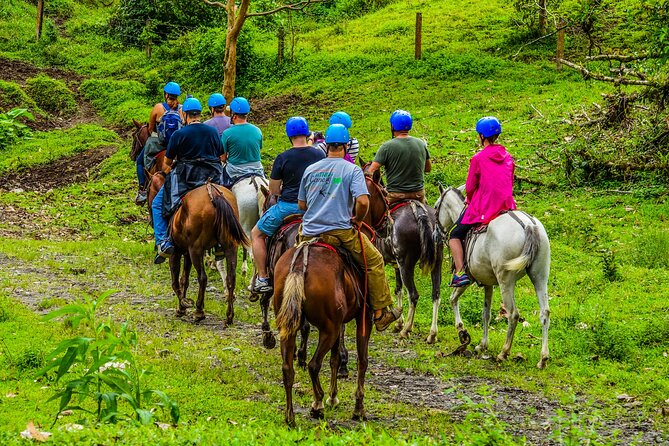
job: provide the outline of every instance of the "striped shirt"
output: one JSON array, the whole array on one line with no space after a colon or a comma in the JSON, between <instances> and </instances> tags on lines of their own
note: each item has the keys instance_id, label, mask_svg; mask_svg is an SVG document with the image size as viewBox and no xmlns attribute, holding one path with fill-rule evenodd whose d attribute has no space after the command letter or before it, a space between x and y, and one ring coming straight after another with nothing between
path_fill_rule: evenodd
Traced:
<instances>
[{"instance_id":1,"label":"striped shirt","mask_svg":"<svg viewBox=\"0 0 669 446\"><path fill-rule=\"evenodd\" d=\"M348 153L355 164L355 162L359 153L359 141L355 138L351 138L349 142ZM313 145L313 147L319 149L327 156L326 142L322 141Z\"/></svg>"}]
</instances>

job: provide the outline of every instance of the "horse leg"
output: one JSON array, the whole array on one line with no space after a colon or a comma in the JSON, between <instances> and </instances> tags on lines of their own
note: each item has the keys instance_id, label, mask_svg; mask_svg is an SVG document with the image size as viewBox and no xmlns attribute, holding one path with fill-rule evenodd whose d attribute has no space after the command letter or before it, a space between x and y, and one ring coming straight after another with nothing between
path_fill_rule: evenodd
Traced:
<instances>
[{"instance_id":1,"label":"horse leg","mask_svg":"<svg viewBox=\"0 0 669 446\"><path fill-rule=\"evenodd\" d=\"M486 351L488 347L488 342L489 324L491 316L491 307L493 292L493 286L484 286L484 303L482 316L483 322L483 336L481 341L479 345L474 349L478 353L482 353Z\"/></svg>"},{"instance_id":2,"label":"horse leg","mask_svg":"<svg viewBox=\"0 0 669 446\"><path fill-rule=\"evenodd\" d=\"M345 325L342 325L340 334L339 343L339 351L340 361L338 366L338 370L337 377L341 379L346 379L349 375L348 367L349 355L345 345Z\"/></svg>"},{"instance_id":3,"label":"horse leg","mask_svg":"<svg viewBox=\"0 0 669 446\"><path fill-rule=\"evenodd\" d=\"M306 358L307 358L307 354L308 340L310 332L311 327L308 321L304 319L302 326L300 329L301 337L301 342L300 347L297 353L298 360L298 364L302 369L306 369L307 365Z\"/></svg>"},{"instance_id":4,"label":"horse leg","mask_svg":"<svg viewBox=\"0 0 669 446\"><path fill-rule=\"evenodd\" d=\"M339 337L331 349L330 358L331 377L330 382L330 395L326 401L327 406L335 407L339 404L339 400L337 397L338 391L337 384L338 374L341 358L341 346L343 339L341 335L344 331L345 325L342 325Z\"/></svg>"},{"instance_id":5,"label":"horse leg","mask_svg":"<svg viewBox=\"0 0 669 446\"><path fill-rule=\"evenodd\" d=\"M310 376L312 381L312 385L314 393L314 402L312 403L311 416L317 419L322 419L324 415L324 410L323 401L324 393L319 378L319 374L325 354L336 346L337 340L341 331L339 327L330 327L333 328L329 331L324 330L319 332L319 342L315 353L308 366Z\"/></svg>"},{"instance_id":6,"label":"horse leg","mask_svg":"<svg viewBox=\"0 0 669 446\"><path fill-rule=\"evenodd\" d=\"M178 303L176 313L176 317L181 317L185 315L187 307L184 302L182 298L182 292L180 284L181 255L182 254L175 253L170 256L169 262L172 282L172 287L175 294L177 298Z\"/></svg>"},{"instance_id":7,"label":"horse leg","mask_svg":"<svg viewBox=\"0 0 669 446\"><path fill-rule=\"evenodd\" d=\"M248 272L248 265L247 263L248 251L246 248L242 248L243 253L242 260L242 264L241 271L243 276L246 277Z\"/></svg>"},{"instance_id":8,"label":"horse leg","mask_svg":"<svg viewBox=\"0 0 669 446\"><path fill-rule=\"evenodd\" d=\"M458 332L458 336L461 344L456 351L460 352L460 353L464 352L471 341L471 337L470 336L465 328L460 315L459 308L459 298L464 292L467 287L466 286L460 287L454 289L450 297L450 301L454 315L455 322L455 326Z\"/></svg>"},{"instance_id":9,"label":"horse leg","mask_svg":"<svg viewBox=\"0 0 669 446\"><path fill-rule=\"evenodd\" d=\"M226 278L227 300L226 325L230 325L233 323L234 315L234 304L235 296L234 294L236 283L237 249L235 248L228 248L225 253L227 270L228 274Z\"/></svg>"},{"instance_id":10,"label":"horse leg","mask_svg":"<svg viewBox=\"0 0 669 446\"><path fill-rule=\"evenodd\" d=\"M534 285L538 300L540 309L540 321L542 325L542 341L541 356L537 366L540 370L544 368L549 358L548 337L548 332L550 324L550 312L547 289L548 273L548 269L547 267L538 272L534 271L531 267L528 271L528 275Z\"/></svg>"},{"instance_id":11,"label":"horse leg","mask_svg":"<svg viewBox=\"0 0 669 446\"><path fill-rule=\"evenodd\" d=\"M273 333L272 333L270 325L268 321L268 311L270 300L272 295L268 293L264 293L260 302L261 310L263 319L262 326L263 340L263 344L265 348L270 349L274 348L276 343L276 339Z\"/></svg>"},{"instance_id":12,"label":"horse leg","mask_svg":"<svg viewBox=\"0 0 669 446\"><path fill-rule=\"evenodd\" d=\"M427 343L432 344L436 342L438 331L438 315L440 303L441 282L442 276L442 260L443 254L440 255L431 272L432 292L432 301L433 305L432 318L432 323L430 333L426 339Z\"/></svg>"},{"instance_id":13,"label":"horse leg","mask_svg":"<svg viewBox=\"0 0 669 446\"><path fill-rule=\"evenodd\" d=\"M364 405L364 386L365 376L368 365L368 352L369 340L372 329L372 311L361 311L356 319L356 334L357 360L357 386L355 394L355 406L352 419L360 421L366 420Z\"/></svg>"},{"instance_id":14,"label":"horse leg","mask_svg":"<svg viewBox=\"0 0 669 446\"><path fill-rule=\"evenodd\" d=\"M218 271L223 283L227 283L227 273L224 260L218 260L220 261L215 261L215 265L217 270Z\"/></svg>"},{"instance_id":15,"label":"horse leg","mask_svg":"<svg viewBox=\"0 0 669 446\"><path fill-rule=\"evenodd\" d=\"M292 390L294 381L295 371L294 373L293 363L295 348L296 335L294 334L284 339L280 339L281 352L283 360L282 373L283 371L283 382L286 394L286 399L285 420L288 425L295 428L294 413L292 399Z\"/></svg>"},{"instance_id":16,"label":"horse leg","mask_svg":"<svg viewBox=\"0 0 669 446\"><path fill-rule=\"evenodd\" d=\"M398 308L402 308L403 300L403 286L400 272L399 268L395 268L395 277L396 281L395 288L395 294L397 306ZM403 314L397 320L395 325L394 332L398 333L402 330L403 326Z\"/></svg>"},{"instance_id":17,"label":"horse leg","mask_svg":"<svg viewBox=\"0 0 669 446\"><path fill-rule=\"evenodd\" d=\"M196 303L196 310L194 314L194 319L197 323L205 318L204 309L204 299L207 282L207 277L204 265L204 254L201 252L196 252L193 249L190 253L192 263L197 273L197 278L199 287L198 291L198 295Z\"/></svg>"},{"instance_id":18,"label":"horse leg","mask_svg":"<svg viewBox=\"0 0 669 446\"><path fill-rule=\"evenodd\" d=\"M501 352L497 357L498 361L504 361L508 356L511 350L516 327L520 316L515 304L515 295L514 297L516 279L515 274L507 274L500 282L500 286L503 302L509 314L508 321L508 328L505 342Z\"/></svg>"},{"instance_id":19,"label":"horse leg","mask_svg":"<svg viewBox=\"0 0 669 446\"><path fill-rule=\"evenodd\" d=\"M414 272L415 264L411 265L404 264L399 268L402 276L402 281L406 287L410 301L410 305L406 322L400 334L400 338L408 338L413 328L416 307L419 296L414 280Z\"/></svg>"}]
</instances>

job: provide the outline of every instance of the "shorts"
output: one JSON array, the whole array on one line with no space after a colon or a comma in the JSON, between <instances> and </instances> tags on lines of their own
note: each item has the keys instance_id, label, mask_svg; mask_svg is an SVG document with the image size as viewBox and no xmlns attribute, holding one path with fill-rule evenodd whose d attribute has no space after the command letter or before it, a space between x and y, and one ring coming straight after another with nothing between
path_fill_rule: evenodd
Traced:
<instances>
[{"instance_id":1,"label":"shorts","mask_svg":"<svg viewBox=\"0 0 669 446\"><path fill-rule=\"evenodd\" d=\"M263 233L268 236L271 236L275 234L281 226L285 217L295 214L303 214L305 211L300 210L297 202L293 203L279 200L276 205L269 208L260 218L256 226Z\"/></svg>"},{"instance_id":2,"label":"shorts","mask_svg":"<svg viewBox=\"0 0 669 446\"><path fill-rule=\"evenodd\" d=\"M466 238L467 234L473 227L477 226L477 224L463 224L462 220L464 216L466 208L465 208L454 225L451 229L449 233L449 239L460 239L463 243Z\"/></svg>"}]
</instances>

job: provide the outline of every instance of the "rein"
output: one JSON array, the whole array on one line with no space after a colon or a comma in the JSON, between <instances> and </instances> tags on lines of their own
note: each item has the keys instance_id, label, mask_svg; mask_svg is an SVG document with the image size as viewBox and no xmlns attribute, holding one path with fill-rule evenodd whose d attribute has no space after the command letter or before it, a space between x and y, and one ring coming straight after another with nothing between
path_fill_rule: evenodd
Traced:
<instances>
[{"instance_id":1,"label":"rein","mask_svg":"<svg viewBox=\"0 0 669 446\"><path fill-rule=\"evenodd\" d=\"M380 231L383 227L386 222L390 219L390 213L393 211L389 211L389 203L383 190L381 186L372 180L371 176L365 175L366 180L373 185L383 199L385 204L385 211L376 222L372 222L371 227L365 223L363 223L366 227L372 231L374 239L376 238L376 232Z\"/></svg>"}]
</instances>

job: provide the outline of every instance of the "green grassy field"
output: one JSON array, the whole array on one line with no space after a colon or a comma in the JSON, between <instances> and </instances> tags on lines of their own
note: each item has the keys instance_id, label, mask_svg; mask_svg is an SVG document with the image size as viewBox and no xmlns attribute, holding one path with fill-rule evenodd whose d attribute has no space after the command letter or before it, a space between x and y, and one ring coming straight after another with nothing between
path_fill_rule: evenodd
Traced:
<instances>
[{"instance_id":1,"label":"green grassy field","mask_svg":"<svg viewBox=\"0 0 669 446\"><path fill-rule=\"evenodd\" d=\"M282 124L292 114L304 114L314 128L324 129L331 112L344 108L354 119L353 134L361 141L361 156L369 160L388 135L388 116L396 107L410 109L416 121L414 134L426 138L436 168L427 177L429 201L436 201L438 184L461 185L477 142L472 128L480 115L495 114L504 122L503 142L516 159L519 174L543 185L516 184L518 206L540 218L547 230L552 247L550 361L547 370L537 371L540 332L537 301L528 279L522 279L515 296L527 326L518 329L512 353L520 352L527 360L500 364L480 359L444 357L458 345L446 286L442 290L438 344L426 345L431 315L428 278L420 276L416 326L411 338L402 342L392 333L374 334L365 400L371 419L364 423L352 422L354 382L341 382L339 408L326 410L326 421L310 420L311 388L307 372L298 370L296 381L297 430L288 430L283 421L284 398L279 350L266 351L261 344L259 307L246 299L245 279L239 275L235 325L224 328L223 283L213 270L206 302L207 319L201 324L177 320L167 267L153 266L152 232L145 221L145 211L130 203L135 189L133 164L127 157L130 141L95 123L39 133L2 153L0 174L6 174L100 147L119 147L85 182L63 185L46 192L8 191L0 194L0 442L20 445L19 434L30 421L53 433L52 444L282 444L293 442L332 444L578 444L661 443L668 426L662 411L669 393L669 317L666 285L669 281L669 195L663 182L573 187L565 178L562 162L565 139L574 130L561 120L597 99L603 89L568 71L557 72L549 61L550 45L528 48L514 61L516 31L509 25L513 9L505 2L437 1L400 1L361 17L323 26L299 21L296 63L276 74L266 62L273 57L277 40L258 31L253 44L259 59L257 81L243 88L260 110L269 99L281 104L263 127L266 166L287 146ZM102 311L118 323L127 319L139 334L135 355L151 371L145 385L164 391L178 402L182 418L177 427L139 426L130 421L98 425L94 417L77 412L53 423L59 401L48 401L59 385L35 374L61 339L88 334L88 328L73 329L62 321L43 321L40 315L84 295L117 289ZM106 127L129 128L131 119L146 117L162 77L160 52L149 61L140 50L124 48L100 32L110 11L78 4L51 43L32 44L34 5L12 0L0 9L0 56L74 71L84 77L78 92L95 107ZM472 287L461 300L461 313L475 343L479 340L483 292ZM416 10L424 13L424 60L412 60L412 26ZM492 323L490 350L495 354L503 343L506 321ZM192 79L182 79L189 91L204 99L210 91ZM625 44L638 45L638 30L628 27ZM327 383L327 363L320 377ZM350 326L348 347L354 347ZM168 419L158 410L156 420ZM168 67L177 71L178 59Z\"/></svg>"}]
</instances>

